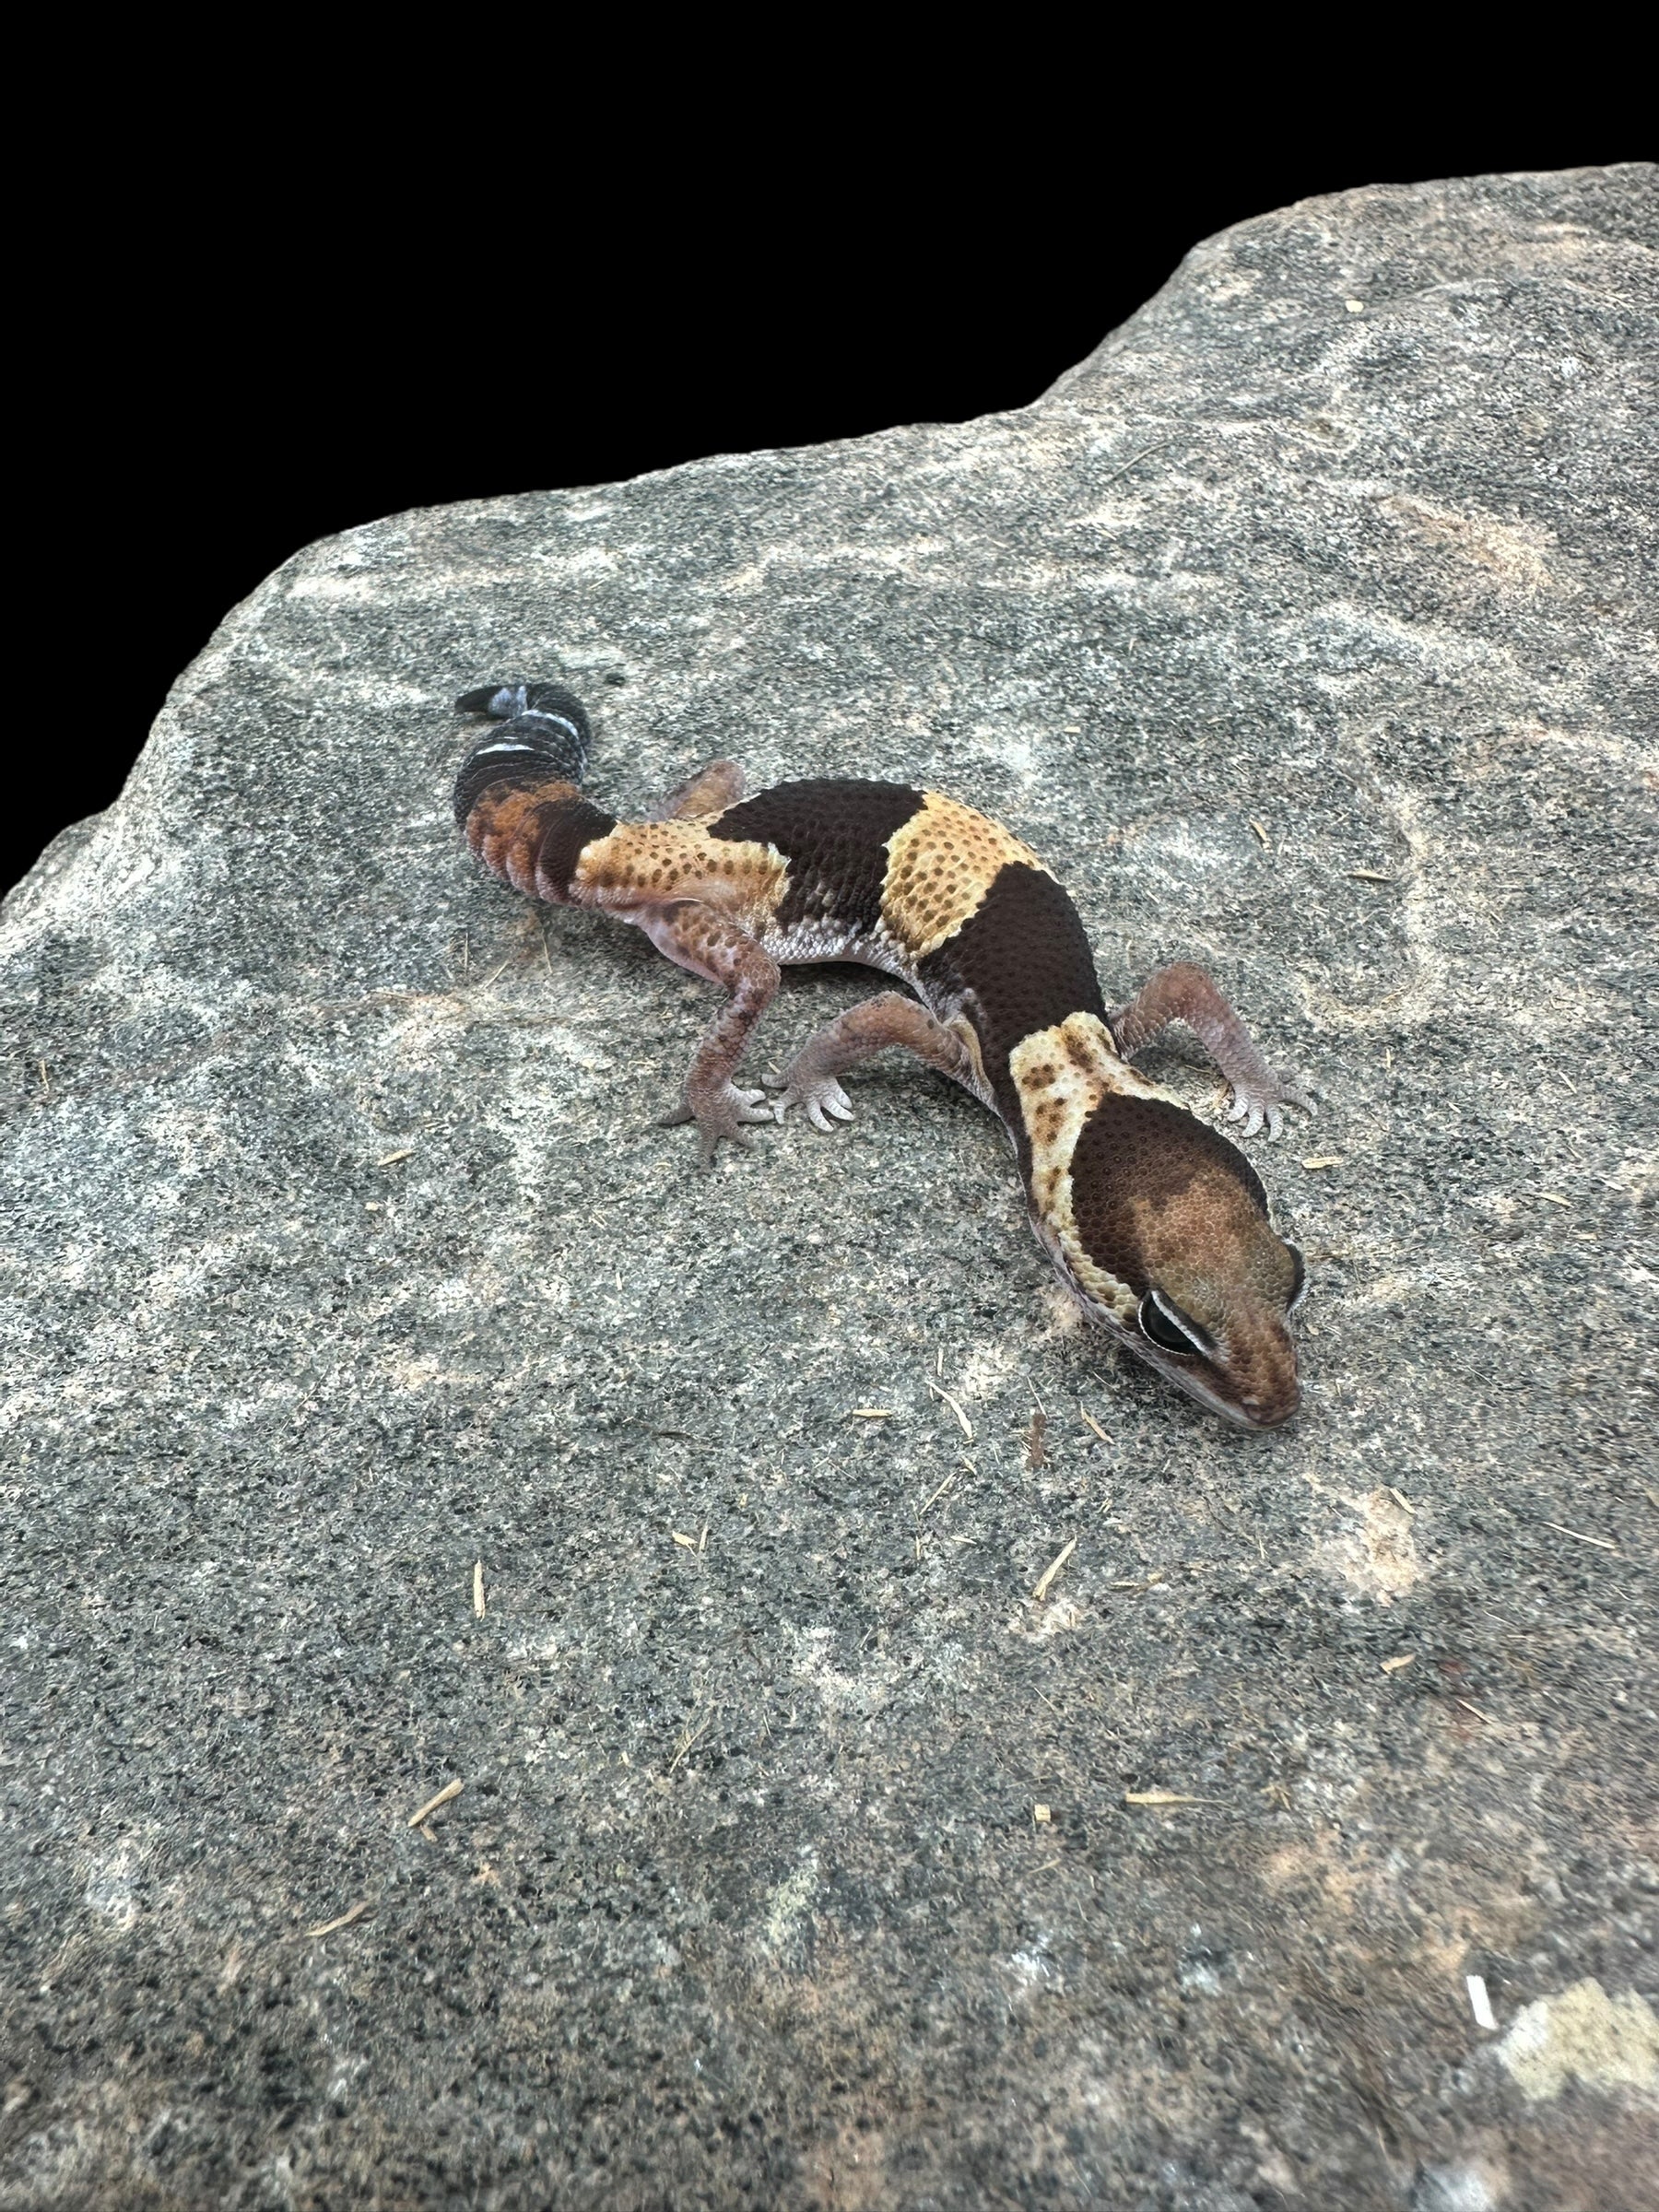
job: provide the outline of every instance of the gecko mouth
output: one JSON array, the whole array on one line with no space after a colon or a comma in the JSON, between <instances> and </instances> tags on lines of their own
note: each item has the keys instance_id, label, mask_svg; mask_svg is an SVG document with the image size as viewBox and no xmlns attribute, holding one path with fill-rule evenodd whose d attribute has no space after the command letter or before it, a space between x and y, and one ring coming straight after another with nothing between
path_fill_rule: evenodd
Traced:
<instances>
[{"instance_id":1,"label":"gecko mouth","mask_svg":"<svg viewBox=\"0 0 1659 2212\"><path fill-rule=\"evenodd\" d=\"M1198 1403L1236 1428L1256 1433L1279 1427L1288 1420L1300 1402L1300 1391L1284 1406L1254 1406L1236 1398L1225 1398L1198 1374L1175 1360L1162 1360L1130 1335L1127 1329L1116 1329L1113 1333L1140 1359Z\"/></svg>"},{"instance_id":2,"label":"gecko mouth","mask_svg":"<svg viewBox=\"0 0 1659 2212\"><path fill-rule=\"evenodd\" d=\"M1090 1303L1089 1314L1105 1325L1113 1336L1138 1359L1202 1406L1242 1431L1260 1433L1278 1428L1298 1410L1300 1392L1293 1381L1288 1392L1264 1405L1258 1400L1231 1398L1218 1391L1189 1359L1164 1355L1142 1335Z\"/></svg>"}]
</instances>

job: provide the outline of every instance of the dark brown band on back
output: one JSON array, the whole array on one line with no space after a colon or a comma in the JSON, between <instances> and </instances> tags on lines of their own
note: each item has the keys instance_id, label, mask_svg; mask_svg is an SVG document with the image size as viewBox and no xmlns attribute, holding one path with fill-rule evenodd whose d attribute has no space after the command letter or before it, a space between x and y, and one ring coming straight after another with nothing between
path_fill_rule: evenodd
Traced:
<instances>
[{"instance_id":1,"label":"dark brown band on back","mask_svg":"<svg viewBox=\"0 0 1659 2212\"><path fill-rule=\"evenodd\" d=\"M888 782L811 779L781 783L731 807L708 826L712 838L769 843L789 861L787 886L776 920L781 929L821 919L862 934L873 931L880 916L882 894L888 866L888 841L924 806L924 794L910 787Z\"/></svg>"},{"instance_id":2,"label":"dark brown band on back","mask_svg":"<svg viewBox=\"0 0 1659 2212\"><path fill-rule=\"evenodd\" d=\"M1104 1001L1083 925L1067 894L1051 876L1022 862L1001 867L978 909L951 937L920 963L919 975L931 991L965 997L999 1109L1015 1135L1023 1167L1030 1166L1018 1093L1009 1072L1009 1055L1023 1038L1081 1011L1105 1018Z\"/></svg>"}]
</instances>

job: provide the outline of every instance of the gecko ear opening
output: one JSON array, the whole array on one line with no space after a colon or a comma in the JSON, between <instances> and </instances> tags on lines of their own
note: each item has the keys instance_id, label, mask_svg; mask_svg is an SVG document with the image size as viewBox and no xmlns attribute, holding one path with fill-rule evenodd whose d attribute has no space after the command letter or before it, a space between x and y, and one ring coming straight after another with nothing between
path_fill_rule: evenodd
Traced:
<instances>
[{"instance_id":1,"label":"gecko ear opening","mask_svg":"<svg viewBox=\"0 0 1659 2212\"><path fill-rule=\"evenodd\" d=\"M1190 1320L1158 1290L1149 1290L1141 1301L1138 1315L1141 1328L1148 1339L1165 1350L1188 1355L1211 1356L1214 1347L1206 1333Z\"/></svg>"}]
</instances>

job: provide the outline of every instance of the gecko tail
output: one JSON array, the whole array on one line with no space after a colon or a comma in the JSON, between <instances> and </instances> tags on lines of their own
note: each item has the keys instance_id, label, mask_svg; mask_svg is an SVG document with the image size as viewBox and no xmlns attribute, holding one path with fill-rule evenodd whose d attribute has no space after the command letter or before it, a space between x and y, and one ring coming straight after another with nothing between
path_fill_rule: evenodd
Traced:
<instances>
[{"instance_id":1,"label":"gecko tail","mask_svg":"<svg viewBox=\"0 0 1659 2212\"><path fill-rule=\"evenodd\" d=\"M487 731L470 751L458 774L454 795L455 819L464 826L487 788L500 782L523 789L552 781L579 784L584 780L591 747L591 729L586 711L572 692L555 683L488 685L462 695L455 702L456 712L484 715L505 727Z\"/></svg>"},{"instance_id":2,"label":"gecko tail","mask_svg":"<svg viewBox=\"0 0 1659 2212\"><path fill-rule=\"evenodd\" d=\"M491 870L526 894L558 904L571 900L582 850L615 829L615 818L594 806L579 793L591 746L587 712L572 693L558 684L488 685L465 694L455 703L458 712L489 718L460 768L454 789L454 814L472 848Z\"/></svg>"}]
</instances>

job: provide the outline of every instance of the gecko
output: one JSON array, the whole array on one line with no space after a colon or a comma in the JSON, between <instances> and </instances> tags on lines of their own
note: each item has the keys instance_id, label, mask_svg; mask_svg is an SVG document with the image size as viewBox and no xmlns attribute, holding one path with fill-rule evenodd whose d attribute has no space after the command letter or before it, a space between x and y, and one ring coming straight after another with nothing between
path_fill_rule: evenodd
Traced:
<instances>
[{"instance_id":1,"label":"gecko","mask_svg":"<svg viewBox=\"0 0 1659 2212\"><path fill-rule=\"evenodd\" d=\"M1295 1412L1300 1394L1290 1320L1306 1287L1303 1256L1273 1228L1264 1185L1241 1149L1133 1066L1135 1056L1177 1020L1195 1032L1231 1088L1230 1119L1277 1140L1286 1107L1311 1107L1306 1091L1272 1069L1239 1016L1206 971L1184 961L1160 967L1128 1003L1108 1008L1081 920L1065 889L1031 848L1002 825L949 796L900 782L819 778L782 782L747 797L741 768L724 758L706 764L642 821L620 822L582 794L592 733L582 702L560 684L491 684L462 696L456 712L488 719L456 776L454 815L475 854L518 890L549 904L581 906L638 927L668 959L726 993L664 1124L694 1124L700 1163L795 1107L823 1134L854 1114L841 1078L883 1050L899 1046L958 1082L1000 1118L1016 1154L1033 1231L1088 1319L1201 1404L1243 1430L1271 1430ZM787 966L827 961L863 963L904 985L860 1002L821 1029L764 1088L738 1082L739 1061Z\"/></svg>"}]
</instances>

